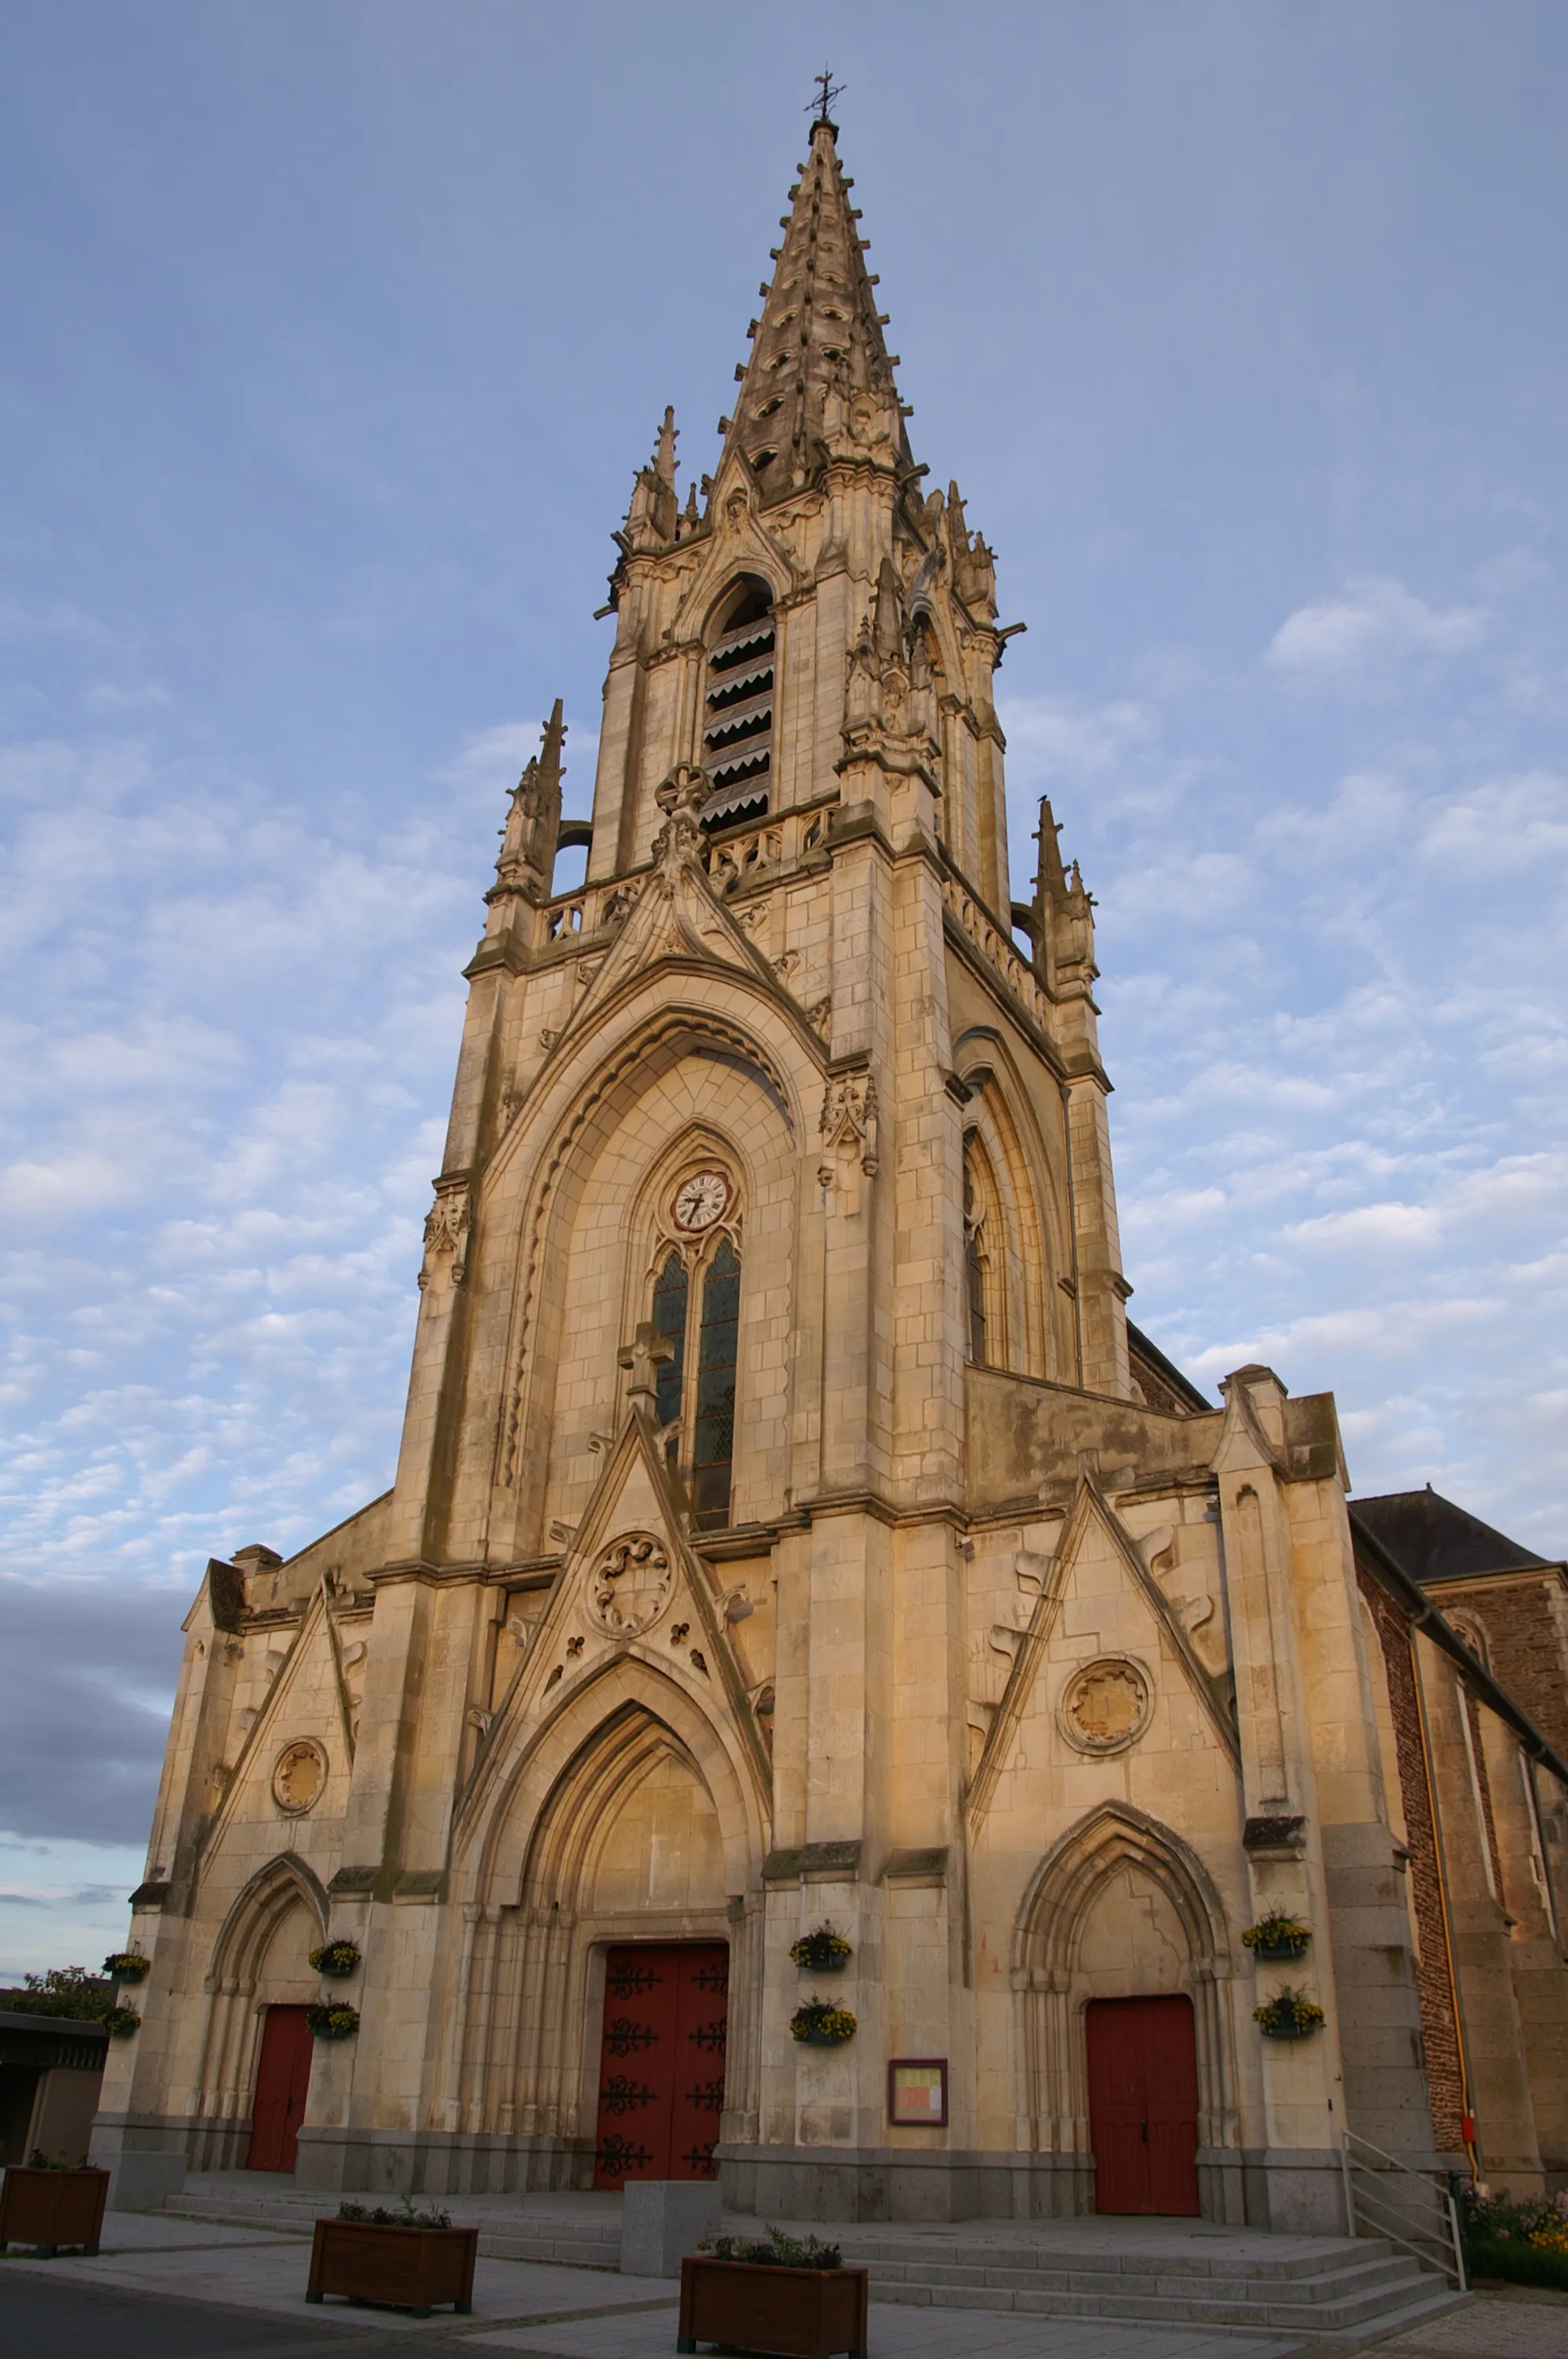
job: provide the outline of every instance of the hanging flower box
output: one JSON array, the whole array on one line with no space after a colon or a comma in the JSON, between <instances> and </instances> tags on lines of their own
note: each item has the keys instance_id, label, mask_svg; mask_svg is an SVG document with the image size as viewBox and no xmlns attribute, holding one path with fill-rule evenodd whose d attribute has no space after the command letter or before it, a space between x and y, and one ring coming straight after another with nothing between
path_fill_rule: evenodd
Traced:
<instances>
[{"instance_id":1,"label":"hanging flower box","mask_svg":"<svg viewBox=\"0 0 1568 2359\"><path fill-rule=\"evenodd\" d=\"M796 2009L790 2021L791 2036L799 2043L820 2047L832 2047L843 2044L854 2037L857 2029L857 2019L851 2011L814 1997Z\"/></svg>"},{"instance_id":2,"label":"hanging flower box","mask_svg":"<svg viewBox=\"0 0 1568 2359\"><path fill-rule=\"evenodd\" d=\"M360 2012L351 2006L335 2004L313 2006L307 2010L307 2025L313 2037L322 2040L338 2040L354 2037L361 2027Z\"/></svg>"},{"instance_id":3,"label":"hanging flower box","mask_svg":"<svg viewBox=\"0 0 1568 2359\"><path fill-rule=\"evenodd\" d=\"M325 1977L338 1979L348 1979L357 1972L362 1962L362 1952L354 1943L346 1940L329 1942L308 1952L308 1962L313 1969Z\"/></svg>"},{"instance_id":4,"label":"hanging flower box","mask_svg":"<svg viewBox=\"0 0 1568 2359\"><path fill-rule=\"evenodd\" d=\"M91 2256L98 2253L109 2178L108 2170L84 2165L80 2168L12 2165L5 2168L0 2195L0 2252L10 2243L34 2245L39 2257L50 2257L62 2248L80 2248Z\"/></svg>"},{"instance_id":5,"label":"hanging flower box","mask_svg":"<svg viewBox=\"0 0 1568 2359\"><path fill-rule=\"evenodd\" d=\"M868 2271L864 2267L843 2267L838 2247L821 2246L813 2236L801 2244L770 2228L766 2244L719 2237L711 2250L684 2258L676 2353L695 2354L700 2343L713 2343L738 2354L785 2354L795 2359L868 2358Z\"/></svg>"},{"instance_id":6,"label":"hanging flower box","mask_svg":"<svg viewBox=\"0 0 1568 2359\"><path fill-rule=\"evenodd\" d=\"M798 1969L816 1973L841 1972L853 1955L852 1945L828 1923L824 1923L800 1938L791 1947L790 1955Z\"/></svg>"},{"instance_id":7,"label":"hanging flower box","mask_svg":"<svg viewBox=\"0 0 1568 2359\"><path fill-rule=\"evenodd\" d=\"M103 1973L114 1981L124 1983L141 1983L151 1970L152 1960L139 1951L110 1953L103 1961Z\"/></svg>"},{"instance_id":8,"label":"hanging flower box","mask_svg":"<svg viewBox=\"0 0 1568 2359\"><path fill-rule=\"evenodd\" d=\"M1281 2040L1298 2040L1312 2038L1322 2028L1325 2020L1324 2010L1302 1993L1286 1985L1273 1998L1254 2010L1254 2019L1259 2023L1264 2037Z\"/></svg>"},{"instance_id":9,"label":"hanging flower box","mask_svg":"<svg viewBox=\"0 0 1568 2359\"><path fill-rule=\"evenodd\" d=\"M1312 1938L1310 1928L1280 1910L1273 1910L1242 1934L1242 1941L1260 1962L1277 1962L1298 1959L1304 1955Z\"/></svg>"},{"instance_id":10,"label":"hanging flower box","mask_svg":"<svg viewBox=\"0 0 1568 2359\"><path fill-rule=\"evenodd\" d=\"M478 2228L453 2227L446 2212L419 2213L409 2205L401 2212L345 2203L337 2218L316 2220L306 2301L321 2304L328 2294L429 2316L435 2307L450 2304L458 2314L471 2313Z\"/></svg>"},{"instance_id":11,"label":"hanging flower box","mask_svg":"<svg viewBox=\"0 0 1568 2359\"><path fill-rule=\"evenodd\" d=\"M104 2029L112 2038L123 2039L133 2037L140 2027L141 2017L135 2009L127 2007L114 2007L107 2010L101 2019Z\"/></svg>"}]
</instances>

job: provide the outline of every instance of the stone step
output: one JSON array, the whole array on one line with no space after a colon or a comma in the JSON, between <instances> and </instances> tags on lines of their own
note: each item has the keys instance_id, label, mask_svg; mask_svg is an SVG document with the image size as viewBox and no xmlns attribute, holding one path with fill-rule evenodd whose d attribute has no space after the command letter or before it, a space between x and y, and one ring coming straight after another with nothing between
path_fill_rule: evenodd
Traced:
<instances>
[{"instance_id":1,"label":"stone step","mask_svg":"<svg viewBox=\"0 0 1568 2359\"><path fill-rule=\"evenodd\" d=\"M1215 2299L1314 2299L1328 2286L1363 2288L1406 2281L1419 2271L1410 2256L1375 2254L1364 2261L1353 2258L1309 2277L1280 2278L1238 2269L1224 2277L1185 2272L1171 2263L1096 2267L1080 2258L1042 2257L1033 2263L977 2266L944 2261L867 2262L879 2283L898 2282L935 2287L973 2283L999 2289L1086 2291L1107 2288L1127 2293L1157 2297L1198 2288Z\"/></svg>"},{"instance_id":2,"label":"stone step","mask_svg":"<svg viewBox=\"0 0 1568 2359\"><path fill-rule=\"evenodd\" d=\"M904 2305L1202 2328L1296 2332L1324 2351L1361 2346L1371 2330L1379 2337L1441 2314L1461 2300L1442 2279L1381 2239L1281 2237L1277 2251L1249 2238L1187 2239L1131 2229L1126 2240L1099 2237L1065 2245L1059 2223L1042 2223L1042 2234L964 2234L962 2223L921 2231L792 2223L839 2244L847 2260L868 2266L873 2299ZM619 2267L621 2226L618 2209L598 2218L581 2209L554 2212L536 2196L509 2203L491 2196L475 2201L481 2253L490 2257L608 2270ZM162 2207L172 2214L308 2235L315 2217L335 2211L339 2197L282 2189L262 2192L248 2189L185 2192ZM729 2217L731 2232L759 2234L763 2223ZM461 2213L463 2197L434 2198Z\"/></svg>"},{"instance_id":3,"label":"stone step","mask_svg":"<svg viewBox=\"0 0 1568 2359\"><path fill-rule=\"evenodd\" d=\"M1408 2254L1384 2250L1353 2254L1295 2277L1279 2277L1233 2262L1227 2274L1198 2272L1163 2256L1149 2260L1086 2260L1082 2253L1037 2253L1032 2257L1007 2255L1007 2260L861 2260L881 2278L903 2278L911 2284L932 2286L1055 2286L1065 2293L1100 2284L1117 2284L1127 2293L1162 2293L1200 2285L1220 2301L1234 2295L1294 2300L1302 2289L1336 2280L1368 2284L1404 2276L1418 2265Z\"/></svg>"},{"instance_id":4,"label":"stone step","mask_svg":"<svg viewBox=\"0 0 1568 2359\"><path fill-rule=\"evenodd\" d=\"M1196 2240L1152 2245L1134 2236L1124 2245L1101 2239L1075 2245L1065 2242L1054 2232L1039 2238L960 2240L946 2231L930 2238L871 2234L839 2226L828 2231L849 2257L882 2267L941 2265L970 2268L1040 2267L1103 2273L1131 2270L1142 2274L1168 2270L1188 2277L1244 2276L1274 2281L1321 2275L1327 2267L1359 2266L1391 2256L1392 2246L1384 2239L1344 2237L1300 2240L1301 2249L1268 2254L1227 2242L1210 2248Z\"/></svg>"}]
</instances>

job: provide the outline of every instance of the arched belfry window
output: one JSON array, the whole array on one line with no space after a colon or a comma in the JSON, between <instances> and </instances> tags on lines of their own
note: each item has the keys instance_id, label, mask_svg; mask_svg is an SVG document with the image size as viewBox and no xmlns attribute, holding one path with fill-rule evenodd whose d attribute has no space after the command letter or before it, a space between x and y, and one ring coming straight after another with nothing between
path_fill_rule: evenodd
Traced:
<instances>
[{"instance_id":1,"label":"arched belfry window","mask_svg":"<svg viewBox=\"0 0 1568 2359\"><path fill-rule=\"evenodd\" d=\"M658 1417L668 1432L668 1453L687 1481L697 1529L719 1528L729 1522L732 1477L741 1261L731 1235L724 1233L715 1243L671 1247L655 1276L652 1298L652 1323L672 1347L672 1356L659 1364L656 1380Z\"/></svg>"},{"instance_id":2,"label":"arched belfry window","mask_svg":"<svg viewBox=\"0 0 1568 2359\"><path fill-rule=\"evenodd\" d=\"M713 789L702 814L702 825L709 830L768 813L773 754L775 677L775 627L771 593L765 585L750 578L742 580L720 606L707 651L702 759Z\"/></svg>"}]
</instances>

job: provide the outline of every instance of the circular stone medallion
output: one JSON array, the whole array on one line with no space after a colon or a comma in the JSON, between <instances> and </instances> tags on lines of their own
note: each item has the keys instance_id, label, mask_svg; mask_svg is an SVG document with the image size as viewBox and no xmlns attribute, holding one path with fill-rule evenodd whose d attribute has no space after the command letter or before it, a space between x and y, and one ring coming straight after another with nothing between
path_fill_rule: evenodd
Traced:
<instances>
[{"instance_id":1,"label":"circular stone medallion","mask_svg":"<svg viewBox=\"0 0 1568 2359\"><path fill-rule=\"evenodd\" d=\"M1141 1666L1125 1658L1104 1658L1084 1666L1070 1677L1060 1699L1059 1720L1065 1735L1077 1750L1095 1755L1115 1754L1135 1743L1147 1727L1152 1702L1152 1682Z\"/></svg>"},{"instance_id":2,"label":"circular stone medallion","mask_svg":"<svg viewBox=\"0 0 1568 2359\"><path fill-rule=\"evenodd\" d=\"M308 1811L319 1798L326 1782L327 1764L323 1750L313 1739L300 1739L288 1744L276 1758L272 1776L272 1792L278 1808L294 1815Z\"/></svg>"},{"instance_id":3,"label":"circular stone medallion","mask_svg":"<svg viewBox=\"0 0 1568 2359\"><path fill-rule=\"evenodd\" d=\"M649 1534L636 1533L621 1538L602 1553L589 1579L589 1603L594 1620L611 1636L624 1637L638 1636L656 1620L669 1600L674 1581L664 1544Z\"/></svg>"}]
</instances>

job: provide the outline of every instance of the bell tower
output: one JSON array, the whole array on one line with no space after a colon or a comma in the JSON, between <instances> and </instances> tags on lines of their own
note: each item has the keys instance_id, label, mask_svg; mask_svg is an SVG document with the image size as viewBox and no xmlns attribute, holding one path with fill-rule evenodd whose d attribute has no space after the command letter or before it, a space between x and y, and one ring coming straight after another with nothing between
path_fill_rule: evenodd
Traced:
<instances>
[{"instance_id":1,"label":"bell tower","mask_svg":"<svg viewBox=\"0 0 1568 2359\"><path fill-rule=\"evenodd\" d=\"M673 412L634 482L603 614L614 616L584 884L555 890L566 732L559 702L512 799L471 985L444 1163L427 1222L409 1403L382 1562L345 1857L370 1908L417 1888L477 1911L518 1907L493 1882L498 1824L523 1807L509 1779L565 1712L589 1750L625 1711L674 1728L672 1685L729 1767L700 1773L724 1823L723 1911L688 1928L730 1940L733 2037L719 2146L758 2202L784 2201L788 2157L883 2145L887 2053L957 2054L973 2037L962 1813L979 1733L965 1690L977 1367L1111 1401L1133 1398L1095 1008L1092 907L1043 806L1033 897L1012 903L995 673L1004 653L993 558L956 487L925 491L834 124L822 114L793 187L714 473L680 492ZM824 2080L788 2038L790 1941L817 1916L848 1930L855 1962L842 1986L866 2035ZM570 2032L585 2093L527 2100L543 2137L587 2132L593 1909L573 1887L579 1925L548 1971L579 1994ZM481 2012L546 2002L497 1934L466 1968ZM388 2056L377 2103L419 2110L433 2084ZM955 2138L972 2141L973 2081L954 2081ZM424 1918L432 1988L443 1975L440 1911ZM630 1549L650 1573L628 1615Z\"/></svg>"}]
</instances>

